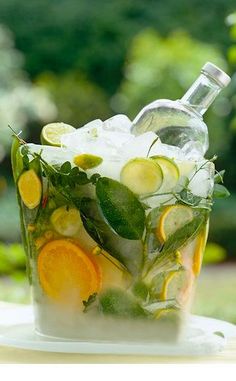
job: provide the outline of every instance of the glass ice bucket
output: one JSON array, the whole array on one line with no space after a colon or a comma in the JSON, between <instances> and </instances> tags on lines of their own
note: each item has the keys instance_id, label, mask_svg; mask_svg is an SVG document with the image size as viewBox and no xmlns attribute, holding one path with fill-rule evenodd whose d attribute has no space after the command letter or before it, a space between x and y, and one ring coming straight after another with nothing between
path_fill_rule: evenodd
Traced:
<instances>
[{"instance_id":1,"label":"glass ice bucket","mask_svg":"<svg viewBox=\"0 0 236 381\"><path fill-rule=\"evenodd\" d=\"M182 156L173 157L173 151L161 146L148 157L144 156L100 161L96 155L76 155L68 149L19 143L15 141L12 157L12 162L18 197L23 241L27 257L27 269L32 290L35 314L35 327L38 334L67 340L122 341L176 341L183 331L199 273L208 233L208 225L214 170L214 165L204 159L198 161L184 160Z\"/></svg>"}]
</instances>

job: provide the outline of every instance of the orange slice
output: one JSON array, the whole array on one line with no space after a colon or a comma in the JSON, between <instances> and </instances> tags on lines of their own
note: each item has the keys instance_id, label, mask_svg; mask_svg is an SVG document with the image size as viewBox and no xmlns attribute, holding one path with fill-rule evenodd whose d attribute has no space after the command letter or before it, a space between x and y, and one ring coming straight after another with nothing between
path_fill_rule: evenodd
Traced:
<instances>
[{"instance_id":1,"label":"orange slice","mask_svg":"<svg viewBox=\"0 0 236 381\"><path fill-rule=\"evenodd\" d=\"M193 257L193 262L192 269L195 276L198 276L200 272L201 268L202 260L206 244L208 235L209 227L209 221L208 219L205 229L199 235L197 238L197 241L195 251Z\"/></svg>"},{"instance_id":2,"label":"orange slice","mask_svg":"<svg viewBox=\"0 0 236 381\"><path fill-rule=\"evenodd\" d=\"M166 206L163 212L160 217L158 227L157 225L156 232L157 238L159 239L161 243L163 243L173 234L180 228L182 227L193 219L193 212L191 208L187 206L181 205L169 205L171 206Z\"/></svg>"},{"instance_id":3,"label":"orange slice","mask_svg":"<svg viewBox=\"0 0 236 381\"><path fill-rule=\"evenodd\" d=\"M47 243L40 252L38 258L38 271L40 283L45 293L50 297L58 302L72 306L78 306L82 307L82 302L88 299L90 295L99 291L101 287L101 277L99 273L98 265L93 263L89 257L78 245L73 243L69 240L59 239Z\"/></svg>"},{"instance_id":4,"label":"orange slice","mask_svg":"<svg viewBox=\"0 0 236 381\"><path fill-rule=\"evenodd\" d=\"M33 209L39 205L41 199L42 191L42 186L41 182L39 178L33 169L32 169L25 171L20 177L18 183L18 187L21 198L23 202L29 209Z\"/></svg>"}]
</instances>

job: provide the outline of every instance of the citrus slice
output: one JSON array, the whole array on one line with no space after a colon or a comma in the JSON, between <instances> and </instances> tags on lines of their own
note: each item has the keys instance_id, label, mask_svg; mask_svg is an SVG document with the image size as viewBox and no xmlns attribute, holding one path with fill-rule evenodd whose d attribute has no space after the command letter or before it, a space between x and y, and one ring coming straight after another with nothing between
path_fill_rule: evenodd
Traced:
<instances>
[{"instance_id":1,"label":"citrus slice","mask_svg":"<svg viewBox=\"0 0 236 381\"><path fill-rule=\"evenodd\" d=\"M78 232L82 225L82 223L79 211L75 208L64 205L54 210L50 218L50 220L52 224L55 231L62 235L70 237L74 236Z\"/></svg>"},{"instance_id":2,"label":"citrus slice","mask_svg":"<svg viewBox=\"0 0 236 381\"><path fill-rule=\"evenodd\" d=\"M98 166L103 162L103 159L100 157L95 155L89 154L82 154L75 156L73 160L75 165L85 170L97 167Z\"/></svg>"},{"instance_id":3,"label":"citrus slice","mask_svg":"<svg viewBox=\"0 0 236 381\"><path fill-rule=\"evenodd\" d=\"M122 183L128 187L131 191L139 195L143 195L155 192L161 187L163 180L163 175L161 167L151 159L139 158L129 160L122 169L120 177Z\"/></svg>"},{"instance_id":4,"label":"citrus slice","mask_svg":"<svg viewBox=\"0 0 236 381\"><path fill-rule=\"evenodd\" d=\"M186 224L192 221L193 217L193 212L191 208L187 206L179 205L171 205L166 207L165 207L163 212L160 217L159 222L159 223L156 230L156 234L158 238L162 243L166 241L169 237Z\"/></svg>"},{"instance_id":5,"label":"citrus slice","mask_svg":"<svg viewBox=\"0 0 236 381\"><path fill-rule=\"evenodd\" d=\"M207 238L209 230L209 221L208 219L205 229L198 235L197 239L195 251L193 257L193 262L192 269L195 276L198 276L200 272L201 268L202 260L204 252L206 246Z\"/></svg>"},{"instance_id":6,"label":"citrus slice","mask_svg":"<svg viewBox=\"0 0 236 381\"><path fill-rule=\"evenodd\" d=\"M160 299L162 300L166 300L167 298L168 287L173 278L176 274L178 272L174 271L170 271L166 276L163 283L162 288L160 295Z\"/></svg>"},{"instance_id":7,"label":"citrus slice","mask_svg":"<svg viewBox=\"0 0 236 381\"><path fill-rule=\"evenodd\" d=\"M154 156L150 158L155 161L161 168L163 173L163 179L162 190L165 191L169 191L173 189L176 185L179 179L180 174L178 166L173 160L167 157L163 156Z\"/></svg>"},{"instance_id":8,"label":"citrus slice","mask_svg":"<svg viewBox=\"0 0 236 381\"><path fill-rule=\"evenodd\" d=\"M18 183L18 187L20 195L21 198L23 202L29 209L33 209L39 205L41 199L42 191L42 186L41 182L39 178L33 169L32 169L25 171L19 178Z\"/></svg>"},{"instance_id":9,"label":"citrus slice","mask_svg":"<svg viewBox=\"0 0 236 381\"><path fill-rule=\"evenodd\" d=\"M44 126L41 132L41 137L40 135L41 143L42 145L59 146L61 145L61 136L64 134L75 132L76 130L73 126L60 122L56 122L58 123L51 123Z\"/></svg>"},{"instance_id":10,"label":"citrus slice","mask_svg":"<svg viewBox=\"0 0 236 381\"><path fill-rule=\"evenodd\" d=\"M38 256L38 271L40 283L45 293L50 297L58 302L72 306L82 307L82 302L88 300L89 296L99 291L101 286L101 279L95 266L91 260L79 246L67 240L60 239L62 240L55 240L48 243L43 247Z\"/></svg>"}]
</instances>

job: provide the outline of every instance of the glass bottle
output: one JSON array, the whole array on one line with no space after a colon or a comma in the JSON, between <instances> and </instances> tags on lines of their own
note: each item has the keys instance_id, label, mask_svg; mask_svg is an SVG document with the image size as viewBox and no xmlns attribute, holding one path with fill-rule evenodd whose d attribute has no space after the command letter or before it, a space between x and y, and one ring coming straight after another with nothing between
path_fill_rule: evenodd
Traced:
<instances>
[{"instance_id":1,"label":"glass bottle","mask_svg":"<svg viewBox=\"0 0 236 381\"><path fill-rule=\"evenodd\" d=\"M133 135L139 135L148 131L153 131L159 136L162 142L168 144L179 147L188 154L189 151L193 155L199 155L204 156L208 148L208 131L207 126L204 122L202 117L221 90L229 84L230 78L226 73L210 62L208 62L202 67L200 76L196 80L181 99L176 101L164 99L154 101L143 108L134 119L132 129Z\"/></svg>"}]
</instances>

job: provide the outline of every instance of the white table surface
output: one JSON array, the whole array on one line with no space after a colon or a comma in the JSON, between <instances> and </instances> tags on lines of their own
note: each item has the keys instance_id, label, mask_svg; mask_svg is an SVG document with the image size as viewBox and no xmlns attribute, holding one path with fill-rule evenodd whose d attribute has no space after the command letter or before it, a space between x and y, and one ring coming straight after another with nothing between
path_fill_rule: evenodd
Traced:
<instances>
[{"instance_id":1,"label":"white table surface","mask_svg":"<svg viewBox=\"0 0 236 381\"><path fill-rule=\"evenodd\" d=\"M68 364L80 363L84 364L91 363L116 363L120 364L131 363L227 363L236 363L236 338L228 339L226 347L223 351L216 355L197 357L185 357L181 356L177 357L158 356L128 355L106 355L59 353L42 352L30 350L25 350L2 346L0 346L0 364L6 364L12 363L15 364L19 363L22 364L38 363L45 364L55 364L59 363ZM16 305L3 302L0 302L0 309L9 308L9 306L16 307Z\"/></svg>"}]
</instances>

